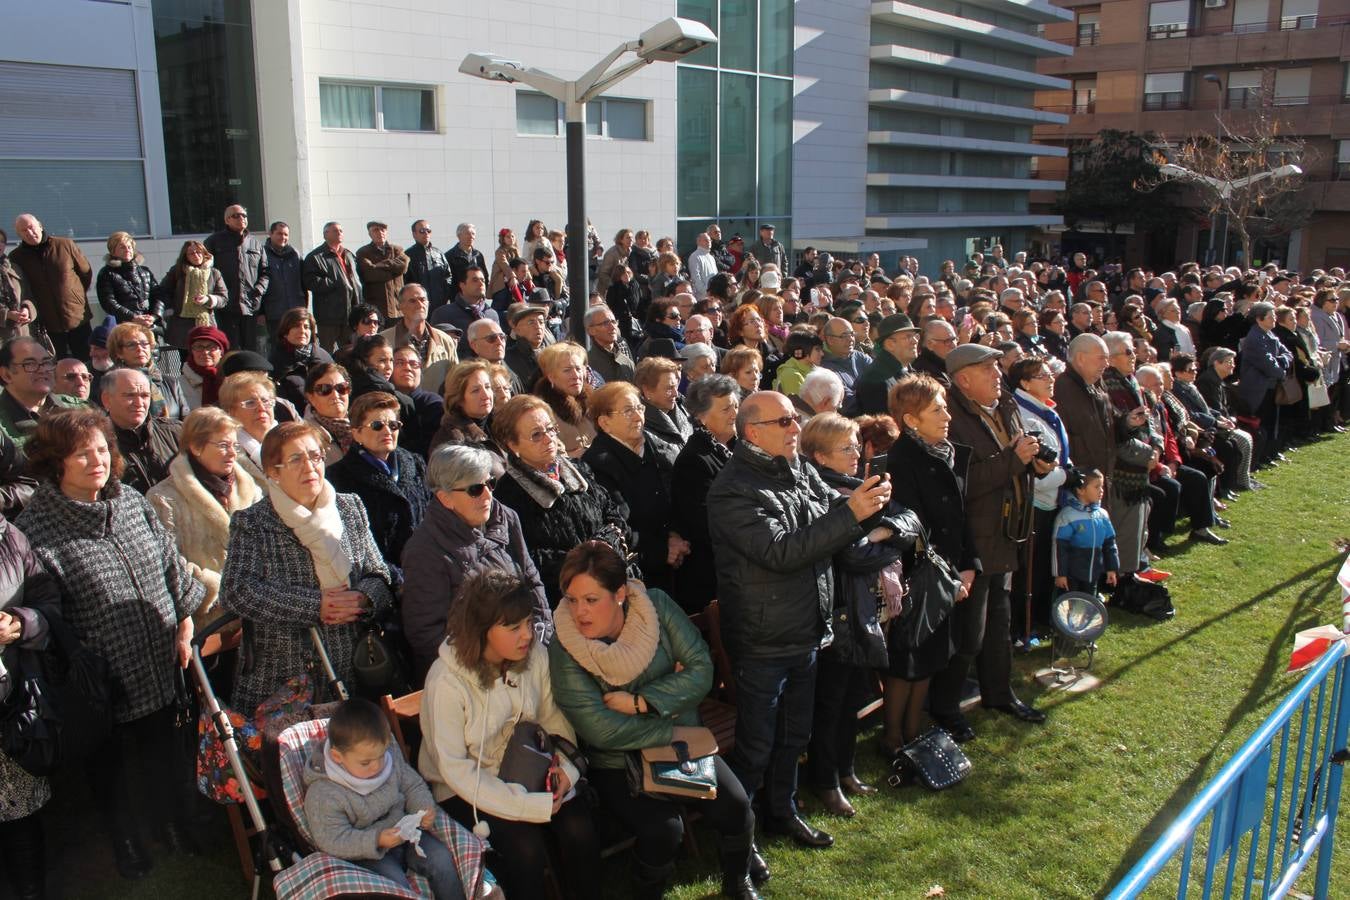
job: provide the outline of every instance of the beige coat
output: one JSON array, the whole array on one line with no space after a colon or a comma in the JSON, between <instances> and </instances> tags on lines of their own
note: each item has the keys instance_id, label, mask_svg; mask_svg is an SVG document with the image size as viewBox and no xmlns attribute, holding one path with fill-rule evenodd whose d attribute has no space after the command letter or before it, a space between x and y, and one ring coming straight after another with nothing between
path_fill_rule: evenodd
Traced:
<instances>
[{"instance_id":1,"label":"beige coat","mask_svg":"<svg viewBox=\"0 0 1350 900\"><path fill-rule=\"evenodd\" d=\"M206 586L206 597L194 617L196 624L201 627L220 615L217 600L229 536L230 518L233 513L250 506L263 496L263 492L251 476L240 466L236 465L235 480L228 511L204 488L193 472L185 454L181 453L170 462L168 477L151 488L146 496L165 528L174 535L180 553L189 562L192 574Z\"/></svg>"}]
</instances>

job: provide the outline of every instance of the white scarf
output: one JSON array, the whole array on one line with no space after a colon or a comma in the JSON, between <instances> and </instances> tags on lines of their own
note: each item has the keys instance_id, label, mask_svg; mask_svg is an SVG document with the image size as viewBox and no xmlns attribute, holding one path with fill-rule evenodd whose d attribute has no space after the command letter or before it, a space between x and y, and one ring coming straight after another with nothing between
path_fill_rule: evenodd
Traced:
<instances>
[{"instance_id":1,"label":"white scarf","mask_svg":"<svg viewBox=\"0 0 1350 900\"><path fill-rule=\"evenodd\" d=\"M342 545L343 525L336 501L336 493L331 484L325 480L315 508L311 511L288 496L278 483L269 479L268 484L269 498L277 514L310 553L321 590L350 586L352 562Z\"/></svg>"},{"instance_id":2,"label":"white scarf","mask_svg":"<svg viewBox=\"0 0 1350 900\"><path fill-rule=\"evenodd\" d=\"M323 750L325 765L325 773L330 780L363 796L369 795L389 780L393 773L393 760L392 751L387 748L380 772L369 778L359 778L348 771L332 757L331 741L325 739Z\"/></svg>"},{"instance_id":3,"label":"white scarf","mask_svg":"<svg viewBox=\"0 0 1350 900\"><path fill-rule=\"evenodd\" d=\"M659 643L661 624L653 604L638 582L628 581L628 606L625 621L618 638L612 642L584 637L577 626L568 603L560 603L554 614L556 634L565 649L585 671L613 686L627 685L643 674L651 663Z\"/></svg>"}]
</instances>

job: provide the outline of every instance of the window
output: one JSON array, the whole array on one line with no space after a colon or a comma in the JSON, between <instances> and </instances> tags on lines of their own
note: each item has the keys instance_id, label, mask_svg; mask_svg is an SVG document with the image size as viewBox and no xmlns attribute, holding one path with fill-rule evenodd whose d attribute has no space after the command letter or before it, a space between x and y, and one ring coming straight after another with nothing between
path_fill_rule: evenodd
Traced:
<instances>
[{"instance_id":1,"label":"window","mask_svg":"<svg viewBox=\"0 0 1350 900\"><path fill-rule=\"evenodd\" d=\"M1148 36L1149 40L1184 37L1188 34L1190 17L1191 0L1164 0L1149 4Z\"/></svg>"},{"instance_id":2,"label":"window","mask_svg":"<svg viewBox=\"0 0 1350 900\"><path fill-rule=\"evenodd\" d=\"M321 126L325 128L356 129L387 131L432 132L436 131L435 118L435 90L432 88L363 84L320 80L320 106Z\"/></svg>"},{"instance_id":3,"label":"window","mask_svg":"<svg viewBox=\"0 0 1350 900\"><path fill-rule=\"evenodd\" d=\"M1350 140L1339 140L1337 143L1337 153L1335 173L1335 178L1338 180L1350 178Z\"/></svg>"},{"instance_id":4,"label":"window","mask_svg":"<svg viewBox=\"0 0 1350 900\"><path fill-rule=\"evenodd\" d=\"M648 101L602 97L586 104L585 133L587 137L604 138L616 140L648 140ZM521 90L517 95L517 134L556 136L563 133L564 112L562 104L545 95Z\"/></svg>"},{"instance_id":5,"label":"window","mask_svg":"<svg viewBox=\"0 0 1350 900\"><path fill-rule=\"evenodd\" d=\"M1317 23L1317 12L1318 0L1283 0L1282 5L1280 26L1281 30L1309 30L1315 28Z\"/></svg>"},{"instance_id":6,"label":"window","mask_svg":"<svg viewBox=\"0 0 1350 900\"><path fill-rule=\"evenodd\" d=\"M1077 46L1092 46L1098 44L1100 37L1100 11L1080 12L1077 17Z\"/></svg>"},{"instance_id":7,"label":"window","mask_svg":"<svg viewBox=\"0 0 1350 900\"><path fill-rule=\"evenodd\" d=\"M126 70L0 62L0 108L5 109L6 127L0 131L0 177L9 216L29 209L38 214L49 233L72 238L101 238L118 229L141 235L150 234L134 71Z\"/></svg>"},{"instance_id":8,"label":"window","mask_svg":"<svg viewBox=\"0 0 1350 900\"><path fill-rule=\"evenodd\" d=\"M1146 75L1145 81L1143 107L1145 111L1179 109L1185 108L1185 73L1177 72L1175 73L1158 73Z\"/></svg>"},{"instance_id":9,"label":"window","mask_svg":"<svg viewBox=\"0 0 1350 900\"><path fill-rule=\"evenodd\" d=\"M1227 107L1241 109L1260 107L1260 97L1264 73L1260 70L1233 72L1229 74L1226 95Z\"/></svg>"},{"instance_id":10,"label":"window","mask_svg":"<svg viewBox=\"0 0 1350 900\"><path fill-rule=\"evenodd\" d=\"M1073 114L1089 114L1095 112L1095 104L1097 85L1096 78L1091 79L1078 79L1073 81Z\"/></svg>"},{"instance_id":11,"label":"window","mask_svg":"<svg viewBox=\"0 0 1350 900\"><path fill-rule=\"evenodd\" d=\"M1309 101L1311 68L1298 68L1296 69L1282 69L1276 71L1274 90L1274 105L1281 106L1306 105Z\"/></svg>"},{"instance_id":12,"label":"window","mask_svg":"<svg viewBox=\"0 0 1350 900\"><path fill-rule=\"evenodd\" d=\"M1263 32L1267 30L1267 23L1270 6L1270 0L1237 0L1234 4L1233 32L1238 34Z\"/></svg>"},{"instance_id":13,"label":"window","mask_svg":"<svg viewBox=\"0 0 1350 900\"><path fill-rule=\"evenodd\" d=\"M724 73L721 77L719 152L720 190L719 212L722 217L749 217L754 214L756 195L756 77L747 75Z\"/></svg>"}]
</instances>

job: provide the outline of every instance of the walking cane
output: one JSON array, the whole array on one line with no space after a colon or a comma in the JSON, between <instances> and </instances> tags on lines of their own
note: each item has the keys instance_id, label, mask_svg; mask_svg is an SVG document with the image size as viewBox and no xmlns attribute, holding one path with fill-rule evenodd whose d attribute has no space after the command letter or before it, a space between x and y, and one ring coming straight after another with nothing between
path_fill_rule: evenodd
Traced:
<instances>
[{"instance_id":1,"label":"walking cane","mask_svg":"<svg viewBox=\"0 0 1350 900\"><path fill-rule=\"evenodd\" d=\"M1026 584L1024 604L1024 647L1030 650L1030 644L1032 633L1032 595L1034 575L1034 561L1035 531L1034 526L1025 544L1026 550Z\"/></svg>"}]
</instances>

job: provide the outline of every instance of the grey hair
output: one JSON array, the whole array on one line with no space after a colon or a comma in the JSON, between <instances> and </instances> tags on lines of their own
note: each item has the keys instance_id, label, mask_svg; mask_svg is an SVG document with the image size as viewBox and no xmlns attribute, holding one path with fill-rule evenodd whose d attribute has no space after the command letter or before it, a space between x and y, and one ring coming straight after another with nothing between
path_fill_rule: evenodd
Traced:
<instances>
[{"instance_id":1,"label":"grey hair","mask_svg":"<svg viewBox=\"0 0 1350 900\"><path fill-rule=\"evenodd\" d=\"M832 401L831 406L837 407L844 397L845 389L841 377L835 372L822 366L817 366L806 375L799 391L800 397L814 409L828 399Z\"/></svg>"},{"instance_id":2,"label":"grey hair","mask_svg":"<svg viewBox=\"0 0 1350 900\"><path fill-rule=\"evenodd\" d=\"M1113 355L1126 350L1133 350L1134 344L1133 336L1125 332L1117 331L1112 331L1104 334L1102 337L1106 344L1109 353Z\"/></svg>"},{"instance_id":3,"label":"grey hair","mask_svg":"<svg viewBox=\"0 0 1350 900\"><path fill-rule=\"evenodd\" d=\"M126 379L132 377L140 379L148 388L150 384L148 376L144 373L137 369L122 367L117 367L107 371L100 380L100 393L107 393L121 389Z\"/></svg>"},{"instance_id":4,"label":"grey hair","mask_svg":"<svg viewBox=\"0 0 1350 900\"><path fill-rule=\"evenodd\" d=\"M1146 377L1151 380L1156 379L1157 384L1161 385L1163 381L1162 374L1154 365L1145 365L1138 367L1134 373L1136 380Z\"/></svg>"},{"instance_id":5,"label":"grey hair","mask_svg":"<svg viewBox=\"0 0 1350 900\"><path fill-rule=\"evenodd\" d=\"M1275 310L1275 305L1267 301L1260 301L1252 305L1249 310L1249 316L1253 321L1264 318Z\"/></svg>"},{"instance_id":6,"label":"grey hair","mask_svg":"<svg viewBox=\"0 0 1350 900\"><path fill-rule=\"evenodd\" d=\"M946 320L936 317L924 323L922 333L923 341L926 343L930 338L936 337L940 331L944 337L950 332L955 335L955 329Z\"/></svg>"},{"instance_id":7,"label":"grey hair","mask_svg":"<svg viewBox=\"0 0 1350 900\"><path fill-rule=\"evenodd\" d=\"M685 410L693 417L697 418L707 413L715 400L729 395L738 394L739 386L731 376L723 374L710 374L689 386L685 398Z\"/></svg>"},{"instance_id":8,"label":"grey hair","mask_svg":"<svg viewBox=\"0 0 1350 900\"><path fill-rule=\"evenodd\" d=\"M425 483L429 491L447 491L470 484L482 482L492 476L494 467L492 454L480 448L456 444L444 444L431 454L425 473Z\"/></svg>"},{"instance_id":9,"label":"grey hair","mask_svg":"<svg viewBox=\"0 0 1350 900\"><path fill-rule=\"evenodd\" d=\"M456 226L456 236L463 234L468 229L474 227L472 223L468 222L462 222Z\"/></svg>"},{"instance_id":10,"label":"grey hair","mask_svg":"<svg viewBox=\"0 0 1350 900\"><path fill-rule=\"evenodd\" d=\"M1209 358L1208 362L1210 366L1225 362L1236 358L1237 354L1234 350L1226 347L1214 347L1209 350Z\"/></svg>"},{"instance_id":11,"label":"grey hair","mask_svg":"<svg viewBox=\"0 0 1350 900\"><path fill-rule=\"evenodd\" d=\"M584 323L586 327L590 327L594 322L593 320L603 313L611 311L607 305L588 307L584 315Z\"/></svg>"},{"instance_id":12,"label":"grey hair","mask_svg":"<svg viewBox=\"0 0 1350 900\"><path fill-rule=\"evenodd\" d=\"M494 324L492 319L485 318L474 320L469 326L466 333L466 338L470 341L476 340L489 329Z\"/></svg>"},{"instance_id":13,"label":"grey hair","mask_svg":"<svg viewBox=\"0 0 1350 900\"><path fill-rule=\"evenodd\" d=\"M1000 294L1000 302L1007 300L1014 297L1020 300L1024 299L1024 293L1021 288L1013 287L1007 287Z\"/></svg>"},{"instance_id":14,"label":"grey hair","mask_svg":"<svg viewBox=\"0 0 1350 900\"><path fill-rule=\"evenodd\" d=\"M1073 338L1068 345L1067 355L1071 359L1092 349L1109 349L1101 337L1092 333L1084 332Z\"/></svg>"},{"instance_id":15,"label":"grey hair","mask_svg":"<svg viewBox=\"0 0 1350 900\"><path fill-rule=\"evenodd\" d=\"M682 371L686 376L699 358L711 359L716 366L717 355L716 351L711 345L700 343L686 344L682 352L686 355L682 363Z\"/></svg>"}]
</instances>

